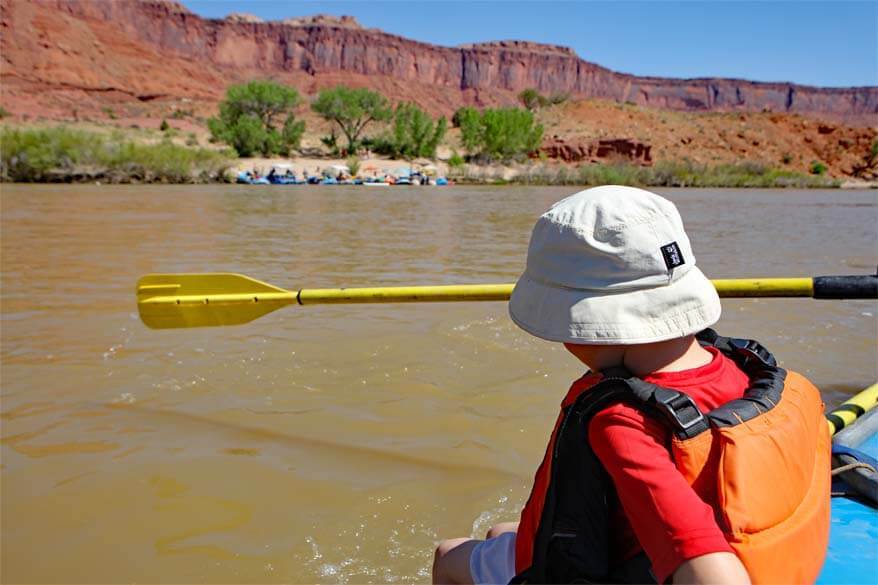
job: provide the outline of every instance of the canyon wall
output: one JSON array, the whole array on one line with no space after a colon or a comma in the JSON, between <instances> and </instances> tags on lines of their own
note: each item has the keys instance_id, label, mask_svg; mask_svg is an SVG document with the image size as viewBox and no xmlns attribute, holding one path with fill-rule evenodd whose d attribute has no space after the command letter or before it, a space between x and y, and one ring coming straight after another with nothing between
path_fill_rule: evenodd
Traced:
<instances>
[{"instance_id":1,"label":"canyon wall","mask_svg":"<svg viewBox=\"0 0 878 585\"><path fill-rule=\"evenodd\" d=\"M658 108L686 111L761 111L788 112L874 126L878 117L878 87L821 88L785 83L764 83L733 79L676 79L641 77L619 73L581 59L568 48L517 41L508 41L453 47L435 46L359 26L353 19L316 18L266 22L240 16L223 20L201 18L175 2L159 0L2 0L2 59L0 69L4 82L16 80L31 86L69 84L85 91L127 91L139 97L192 94L199 97L219 97L227 83L255 77L275 77L301 83L306 91L343 81L382 89L394 99L412 99L434 112L447 114L460 105L509 105L520 91L531 86L546 94L567 93L579 98L600 98Z\"/></svg>"}]
</instances>

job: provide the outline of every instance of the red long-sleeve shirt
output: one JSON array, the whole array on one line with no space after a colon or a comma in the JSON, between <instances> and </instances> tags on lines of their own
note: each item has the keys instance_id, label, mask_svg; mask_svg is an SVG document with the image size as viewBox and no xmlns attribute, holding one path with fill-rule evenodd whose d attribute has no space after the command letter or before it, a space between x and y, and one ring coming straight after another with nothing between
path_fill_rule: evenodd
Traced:
<instances>
[{"instance_id":1,"label":"red long-sleeve shirt","mask_svg":"<svg viewBox=\"0 0 878 585\"><path fill-rule=\"evenodd\" d=\"M670 433L664 426L631 406L617 404L597 414L589 425L589 440L592 448L610 475L616 488L618 502L611 510L611 552L618 561L634 556L642 549L650 559L658 582L664 582L684 561L712 552L733 552L715 521L713 509L699 497L675 467L669 451ZM656 373L643 378L648 382L679 390L689 395L703 412L708 412L724 403L742 396L748 384L748 378L732 361L713 348L707 347L713 355L712 361L701 367L684 371Z\"/></svg>"}]
</instances>

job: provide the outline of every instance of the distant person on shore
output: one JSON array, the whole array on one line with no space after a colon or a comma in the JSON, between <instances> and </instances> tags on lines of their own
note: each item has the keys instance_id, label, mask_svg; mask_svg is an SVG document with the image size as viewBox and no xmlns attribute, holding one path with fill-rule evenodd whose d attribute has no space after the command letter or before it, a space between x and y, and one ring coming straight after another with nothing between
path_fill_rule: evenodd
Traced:
<instances>
[{"instance_id":1,"label":"distant person on shore","mask_svg":"<svg viewBox=\"0 0 878 585\"><path fill-rule=\"evenodd\" d=\"M591 370L570 386L519 522L496 525L483 540L464 538L441 541L434 554L434 583L574 583L813 583L820 571L828 544L830 489L830 441L819 391L800 374L780 368L769 352L755 341L721 337L708 328L720 319L721 304L714 286L695 265L695 257L677 209L671 202L641 188L607 186L589 189L558 202L537 221L530 240L526 267L508 302L511 319L520 327L538 338L563 343L566 350Z\"/></svg>"}]
</instances>

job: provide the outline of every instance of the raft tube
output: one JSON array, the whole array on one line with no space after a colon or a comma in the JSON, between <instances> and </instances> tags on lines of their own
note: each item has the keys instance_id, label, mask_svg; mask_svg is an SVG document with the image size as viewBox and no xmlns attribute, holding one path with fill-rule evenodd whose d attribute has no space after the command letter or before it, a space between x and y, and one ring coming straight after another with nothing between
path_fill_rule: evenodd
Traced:
<instances>
[{"instance_id":1,"label":"raft tube","mask_svg":"<svg viewBox=\"0 0 878 585\"><path fill-rule=\"evenodd\" d=\"M878 408L869 411L836 435L833 441L833 491L830 540L826 560L817 583L824 584L875 583L878 562L878 478Z\"/></svg>"}]
</instances>

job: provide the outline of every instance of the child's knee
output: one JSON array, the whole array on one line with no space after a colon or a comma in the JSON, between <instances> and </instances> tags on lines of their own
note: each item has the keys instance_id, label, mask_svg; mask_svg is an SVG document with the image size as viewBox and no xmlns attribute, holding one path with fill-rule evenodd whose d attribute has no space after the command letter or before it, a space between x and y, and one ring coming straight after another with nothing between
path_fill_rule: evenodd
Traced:
<instances>
[{"instance_id":1,"label":"child's knee","mask_svg":"<svg viewBox=\"0 0 878 585\"><path fill-rule=\"evenodd\" d=\"M438 559L447 555L452 550L461 544L471 539L465 538L456 538L454 539L447 539L440 542L436 549L434 557Z\"/></svg>"},{"instance_id":2,"label":"child's knee","mask_svg":"<svg viewBox=\"0 0 878 585\"><path fill-rule=\"evenodd\" d=\"M468 540L468 538L450 538L441 542L440 542L433 554L433 573L434 581L438 571L441 572L443 559L448 556L449 553Z\"/></svg>"},{"instance_id":3,"label":"child's knee","mask_svg":"<svg viewBox=\"0 0 878 585\"><path fill-rule=\"evenodd\" d=\"M519 522L504 522L495 525L491 527L487 533L486 538L494 538L504 533L511 532L517 532L519 524Z\"/></svg>"},{"instance_id":4,"label":"child's knee","mask_svg":"<svg viewBox=\"0 0 878 585\"><path fill-rule=\"evenodd\" d=\"M450 575L456 572L447 567L447 558L449 554L461 545L471 540L467 538L456 538L441 541L434 551L434 556L432 569L433 583L446 583L451 582Z\"/></svg>"}]
</instances>

